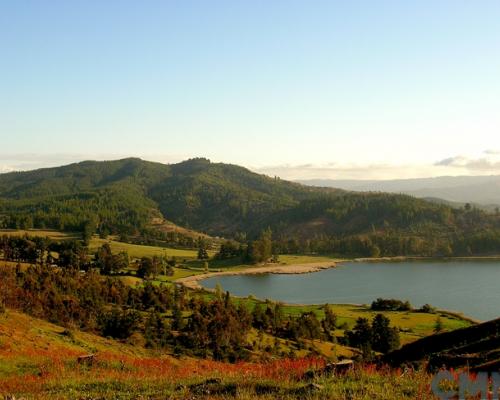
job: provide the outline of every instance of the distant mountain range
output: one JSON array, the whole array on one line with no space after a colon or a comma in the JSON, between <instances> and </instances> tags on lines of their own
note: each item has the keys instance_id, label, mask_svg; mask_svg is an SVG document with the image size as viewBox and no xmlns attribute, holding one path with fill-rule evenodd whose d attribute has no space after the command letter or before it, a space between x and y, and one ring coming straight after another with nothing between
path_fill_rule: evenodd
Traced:
<instances>
[{"instance_id":1,"label":"distant mountain range","mask_svg":"<svg viewBox=\"0 0 500 400\"><path fill-rule=\"evenodd\" d=\"M431 178L388 180L341 180L319 179L301 180L300 183L307 185L321 187L331 187L354 191L376 191L394 193L402 193L421 198L427 198L431 200L442 199L459 205L467 203L473 203L490 208L494 208L500 204L500 175L493 175L491 176L461 176L455 177L447 176Z\"/></svg>"}]
</instances>

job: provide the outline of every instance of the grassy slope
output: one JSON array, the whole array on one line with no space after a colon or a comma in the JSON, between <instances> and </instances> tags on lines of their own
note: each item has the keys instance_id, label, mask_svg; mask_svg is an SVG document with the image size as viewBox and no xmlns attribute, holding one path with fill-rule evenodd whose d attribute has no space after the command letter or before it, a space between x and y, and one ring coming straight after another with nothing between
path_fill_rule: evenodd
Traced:
<instances>
[{"instance_id":1,"label":"grassy slope","mask_svg":"<svg viewBox=\"0 0 500 400\"><path fill-rule=\"evenodd\" d=\"M128 253L129 257L134 258L140 258L146 256L162 256L175 257L181 260L195 259L197 256L197 250L191 250L168 248L152 246L131 244L107 239L102 239L95 237L91 241L89 247L90 251L93 252L97 250L97 248L102 246L103 244L108 243L114 253L116 253L124 251Z\"/></svg>"},{"instance_id":2,"label":"grassy slope","mask_svg":"<svg viewBox=\"0 0 500 400\"><path fill-rule=\"evenodd\" d=\"M440 316L444 331L450 331L461 328L471 326L471 322L459 316L453 315L446 312L437 312L436 314L415 312L389 311L391 312L381 312L391 320L391 325L400 328L402 344L409 343L426 336L432 335L437 317ZM334 304L330 306L333 312L337 315L338 321L338 326L346 325L344 327L351 330L355 323L357 318L362 317L372 320L375 315L380 312L372 311L367 306L357 305ZM323 305L302 305L284 304L284 311L286 315L298 315L302 312L314 311L319 318L324 318ZM253 307L253 305L257 300L245 298L236 300L246 303L249 307ZM343 335L343 329L337 331L338 335Z\"/></svg>"},{"instance_id":3,"label":"grassy slope","mask_svg":"<svg viewBox=\"0 0 500 400\"><path fill-rule=\"evenodd\" d=\"M73 399L77 398L122 399L148 398L153 399L175 399L196 398L219 399L225 398L256 399L292 399L349 398L353 400L364 399L414 399L423 390L420 399L431 399L430 395L426 394L429 377L421 372L402 376L399 371L376 371L370 367L361 367L343 377L317 377L313 381L322 385L320 389L313 391L307 388L309 382L301 377L305 371L322 363L314 360L287 360L256 364L245 363L234 365L210 361L187 359L178 360L169 356L163 356L129 345L79 332L67 335L64 328L9 310L4 314L0 314L0 396L13 395L29 399ZM78 365L76 357L97 351L98 361L92 366ZM210 378L219 379L216 383L205 383Z\"/></svg>"},{"instance_id":4,"label":"grassy slope","mask_svg":"<svg viewBox=\"0 0 500 400\"><path fill-rule=\"evenodd\" d=\"M53 240L76 239L80 239L82 234L78 233L73 233L57 231L58 230L36 229L19 230L9 229L0 229L0 235L17 236L26 236L43 237L43 238L47 237Z\"/></svg>"},{"instance_id":5,"label":"grassy slope","mask_svg":"<svg viewBox=\"0 0 500 400\"><path fill-rule=\"evenodd\" d=\"M161 256L176 257L180 259L195 259L197 256L197 250L190 250L151 246L131 244L117 241L110 237L110 239L104 239L94 236L90 242L89 249L94 252L105 243L108 243L114 253L124 251L128 253L131 258L140 258L146 256ZM26 236L46 237L58 241L66 239L80 239L82 234L76 233L68 233L55 230L46 230L36 229L22 230L0 229L0 235L19 236ZM210 256L214 253L209 251Z\"/></svg>"},{"instance_id":6,"label":"grassy slope","mask_svg":"<svg viewBox=\"0 0 500 400\"><path fill-rule=\"evenodd\" d=\"M386 356L386 360L394 364L400 364L407 362L419 361L429 358L430 364L438 368L444 363L450 365L457 367L463 367L468 366L471 368L496 370L500 364L500 319L496 319L462 329L441 333L437 335L430 336L409 344L394 352Z\"/></svg>"}]
</instances>

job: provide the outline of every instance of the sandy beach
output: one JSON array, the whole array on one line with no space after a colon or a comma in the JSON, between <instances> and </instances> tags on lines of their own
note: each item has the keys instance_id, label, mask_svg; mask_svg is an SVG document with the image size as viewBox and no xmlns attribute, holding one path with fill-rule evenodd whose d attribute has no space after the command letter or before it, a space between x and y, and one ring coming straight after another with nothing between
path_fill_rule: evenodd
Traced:
<instances>
[{"instance_id":1,"label":"sandy beach","mask_svg":"<svg viewBox=\"0 0 500 400\"><path fill-rule=\"evenodd\" d=\"M336 267L337 263L343 260L332 260L332 261L313 263L283 265L285 264L259 266L233 271L208 272L209 273L190 276L178 279L179 280L174 281L192 289L201 289L202 287L199 282L208 278L216 276L231 275L239 275L246 274L250 275L270 273L277 274L299 274L315 272L322 270Z\"/></svg>"}]
</instances>

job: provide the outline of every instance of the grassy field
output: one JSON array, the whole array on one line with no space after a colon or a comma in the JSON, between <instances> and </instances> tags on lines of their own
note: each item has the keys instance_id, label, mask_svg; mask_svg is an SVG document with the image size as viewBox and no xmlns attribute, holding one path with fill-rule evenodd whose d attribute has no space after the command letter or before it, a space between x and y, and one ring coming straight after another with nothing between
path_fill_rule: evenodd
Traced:
<instances>
[{"instance_id":1,"label":"grassy field","mask_svg":"<svg viewBox=\"0 0 500 400\"><path fill-rule=\"evenodd\" d=\"M173 268L174 272L175 273L171 276L161 276L156 279L160 282L164 281L169 282L174 282L175 280L189 276L202 274L205 272L202 270L197 270L181 268Z\"/></svg>"},{"instance_id":2,"label":"grassy field","mask_svg":"<svg viewBox=\"0 0 500 400\"><path fill-rule=\"evenodd\" d=\"M160 275L154 278L149 280L152 284L157 285L164 283L173 283L175 280L189 276L200 274L204 273L203 270L194 270L192 269L173 267L174 274L170 276ZM119 276L119 279L127 285L132 286L140 285L144 284L144 279L134 276L127 276ZM130 268L130 273L135 273L135 271Z\"/></svg>"},{"instance_id":3,"label":"grassy field","mask_svg":"<svg viewBox=\"0 0 500 400\"><path fill-rule=\"evenodd\" d=\"M197 255L197 250L191 250L167 248L152 246L131 244L117 241L112 235L107 239L102 239L95 235L90 241L89 248L92 253L105 243L109 243L113 252L118 252L125 251L133 258L140 258L146 256L161 256L176 257L181 261L185 259L190 260L196 259ZM53 240L81 239L81 234L77 233L70 233L53 230L46 230L34 229L24 230L0 229L0 235L19 236L30 236L47 237ZM209 251L210 256L214 255L214 251Z\"/></svg>"},{"instance_id":4,"label":"grassy field","mask_svg":"<svg viewBox=\"0 0 500 400\"><path fill-rule=\"evenodd\" d=\"M26 236L47 237L54 240L77 239L81 238L81 233L71 233L54 230L31 229L25 230L4 229L0 229L0 235L19 236Z\"/></svg>"},{"instance_id":5,"label":"grassy field","mask_svg":"<svg viewBox=\"0 0 500 400\"><path fill-rule=\"evenodd\" d=\"M1 266L7 266L12 268L16 268L18 264L19 265L20 265L22 271L24 271L29 268L31 264L27 263L20 263L16 262L8 261L1 260L0 263Z\"/></svg>"},{"instance_id":6,"label":"grassy field","mask_svg":"<svg viewBox=\"0 0 500 400\"><path fill-rule=\"evenodd\" d=\"M334 262L339 260L336 258L326 256L304 255L279 255L279 262L275 265L309 264L329 262L329 261ZM243 263L238 259L228 259L222 260L212 259L208 260L209 266L211 272L219 271L224 271L229 269L237 271L249 268L256 267L256 265ZM195 268L203 268L204 261L196 260L190 262L189 265Z\"/></svg>"},{"instance_id":7,"label":"grassy field","mask_svg":"<svg viewBox=\"0 0 500 400\"><path fill-rule=\"evenodd\" d=\"M279 263L288 265L295 264L303 264L320 263L332 261L332 262L340 260L338 258L325 256L311 255L279 255Z\"/></svg>"},{"instance_id":8,"label":"grassy field","mask_svg":"<svg viewBox=\"0 0 500 400\"><path fill-rule=\"evenodd\" d=\"M379 370L369 365L359 365L346 375L307 377L303 373L323 367L324 362L318 359L271 360L264 363L245 363L232 364L187 358L178 359L169 355L147 350L133 343L121 343L77 331L69 331L61 327L7 309L6 314L0 314L0 398L11 396L27 399L166 399L233 399L343 399L359 400L364 399L432 399L429 389L430 376L423 372L412 372L404 375L398 370ZM91 365L77 363L77 356L96 354L96 361Z\"/></svg>"},{"instance_id":9,"label":"grassy field","mask_svg":"<svg viewBox=\"0 0 500 400\"><path fill-rule=\"evenodd\" d=\"M314 352L322 357L334 360L341 358L351 358L357 354L357 350L349 347L323 340L303 340L304 348L298 348L296 344L285 339L275 337L269 334L265 333L259 339L258 331L253 328L248 337L249 341L254 343L255 347L256 347L263 351L266 347L274 347L276 340L279 344L279 350L285 358L292 350L295 357L309 357L312 348ZM259 356L257 353L257 360Z\"/></svg>"},{"instance_id":10,"label":"grassy field","mask_svg":"<svg viewBox=\"0 0 500 400\"><path fill-rule=\"evenodd\" d=\"M401 342L403 344L414 341L420 338L433 334L436 320L439 316L444 329L447 331L469 326L472 324L469 320L456 315L444 312L428 313L423 313L415 311L386 311L381 313L390 319L391 325L400 328ZM342 336L344 329L352 329L356 321L360 316L372 320L375 315L380 312L370 310L369 306L338 304L330 304L332 310L337 316L337 326L344 328L337 331ZM304 305L284 304L283 308L285 315L292 315L296 316L303 312L313 311L320 319L324 319L324 314L323 305ZM258 300L246 298L235 299L235 302L243 302L250 309L252 310ZM214 294L207 294L208 298Z\"/></svg>"},{"instance_id":11,"label":"grassy field","mask_svg":"<svg viewBox=\"0 0 500 400\"><path fill-rule=\"evenodd\" d=\"M167 248L152 246L131 244L108 239L102 239L97 237L93 237L90 242L89 247L90 251L93 252L107 242L110 246L112 251L117 253L124 251L132 258L139 258L147 256L149 257L154 256L162 256L175 257L179 259L179 261L196 259L197 255L197 250L191 250Z\"/></svg>"},{"instance_id":12,"label":"grassy field","mask_svg":"<svg viewBox=\"0 0 500 400\"><path fill-rule=\"evenodd\" d=\"M389 318L392 326L398 327L400 330L402 344L410 342L429 335L433 334L436 320L439 316L443 325L443 330L452 330L472 325L470 322L459 317L448 314L444 312L435 314L412 311L408 312L398 311L387 311L382 313ZM341 326L345 325L349 330L353 327L357 318L362 317L372 320L379 312L370 310L369 308L364 306L333 304L331 308L338 318L338 325ZM299 306L289 305L285 308L287 313L293 314L297 314L304 311L313 311L322 319L324 315L322 307L314 306Z\"/></svg>"}]
</instances>

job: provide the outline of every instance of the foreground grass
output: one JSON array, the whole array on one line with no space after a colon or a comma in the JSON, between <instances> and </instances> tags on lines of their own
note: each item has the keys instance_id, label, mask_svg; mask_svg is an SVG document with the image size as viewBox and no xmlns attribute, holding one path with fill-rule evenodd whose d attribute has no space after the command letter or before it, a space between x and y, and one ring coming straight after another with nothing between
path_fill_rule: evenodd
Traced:
<instances>
[{"instance_id":1,"label":"foreground grass","mask_svg":"<svg viewBox=\"0 0 500 400\"><path fill-rule=\"evenodd\" d=\"M344 375L306 377L305 372L317 370L325 364L319 359L291 359L269 361L264 363L243 363L233 364L188 358L178 359L168 355L146 350L140 346L121 343L77 331L68 331L58 326L10 310L0 316L0 398L13 395L17 398L36 399L190 399L303 399L404 399L433 399L429 392L429 376L421 371L404 374L397 370L378 370L371 366L360 366ZM97 354L96 362L92 365L77 364L76 357L90 353Z\"/></svg>"},{"instance_id":2,"label":"foreground grass","mask_svg":"<svg viewBox=\"0 0 500 400\"><path fill-rule=\"evenodd\" d=\"M290 379L249 377L242 374L234 374L229 378L225 372L215 372L202 378L198 375L177 379L168 374L164 375L145 376L140 379L117 375L111 378L99 376L94 373L80 373L78 377L65 378L46 383L33 391L29 388L15 392L8 392L26 399L186 399L280 399L284 400L295 399L340 399L359 400L370 399L388 400L411 399L435 399L429 389L430 378L424 373L415 373L402 377L393 372L371 371L367 368L360 368L344 375L319 378L309 382L298 378Z\"/></svg>"},{"instance_id":3,"label":"foreground grass","mask_svg":"<svg viewBox=\"0 0 500 400\"><path fill-rule=\"evenodd\" d=\"M206 399L230 399L235 398L244 400L257 399L348 399L352 400L371 399L389 400L410 399L434 399L429 389L430 378L424 373L415 373L402 377L394 372L374 371L368 366L343 375L317 378L312 381L305 381L298 378L284 379L261 377L246 377L242 374L234 374L229 378L225 372L215 372L207 377L196 376L174 380L169 377L161 379L146 376L139 380L96 377L91 381L86 373L71 381L61 381L48 383L41 391L36 392L34 397L30 392L23 391L20 395L26 398L49 399Z\"/></svg>"}]
</instances>

